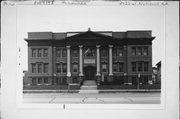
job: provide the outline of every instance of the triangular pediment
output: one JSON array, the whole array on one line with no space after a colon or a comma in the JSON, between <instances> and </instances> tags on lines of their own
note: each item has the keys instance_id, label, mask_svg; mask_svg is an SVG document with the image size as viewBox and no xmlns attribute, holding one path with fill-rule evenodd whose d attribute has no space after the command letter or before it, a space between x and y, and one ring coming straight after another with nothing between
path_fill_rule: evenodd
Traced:
<instances>
[{"instance_id":1,"label":"triangular pediment","mask_svg":"<svg viewBox=\"0 0 180 119\"><path fill-rule=\"evenodd\" d=\"M93 40L93 39L97 40L100 39L98 40L103 39L105 40L110 39L110 40L115 39L113 37L106 35L94 32L90 31L85 32L81 33L71 36L65 38L68 40L76 40L85 39L89 39Z\"/></svg>"}]
</instances>

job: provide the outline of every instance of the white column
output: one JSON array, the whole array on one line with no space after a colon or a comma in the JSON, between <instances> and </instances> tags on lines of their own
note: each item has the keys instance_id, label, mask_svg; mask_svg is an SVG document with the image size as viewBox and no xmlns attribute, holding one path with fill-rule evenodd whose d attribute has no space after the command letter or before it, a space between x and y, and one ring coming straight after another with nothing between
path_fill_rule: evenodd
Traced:
<instances>
[{"instance_id":1,"label":"white column","mask_svg":"<svg viewBox=\"0 0 180 119\"><path fill-rule=\"evenodd\" d=\"M67 50L67 76L70 77L71 76L70 65L70 46L66 46Z\"/></svg>"},{"instance_id":2,"label":"white column","mask_svg":"<svg viewBox=\"0 0 180 119\"><path fill-rule=\"evenodd\" d=\"M109 75L113 75L112 70L112 49L113 45L109 45Z\"/></svg>"},{"instance_id":3,"label":"white column","mask_svg":"<svg viewBox=\"0 0 180 119\"><path fill-rule=\"evenodd\" d=\"M100 76L100 49L99 51L100 45L98 45L96 46L97 50L96 48L97 56L96 60L97 58L97 64L96 62L97 66L97 74L95 75Z\"/></svg>"},{"instance_id":4,"label":"white column","mask_svg":"<svg viewBox=\"0 0 180 119\"><path fill-rule=\"evenodd\" d=\"M79 76L83 76L83 61L82 48L84 46L80 45L79 48L79 72L80 72Z\"/></svg>"}]
</instances>

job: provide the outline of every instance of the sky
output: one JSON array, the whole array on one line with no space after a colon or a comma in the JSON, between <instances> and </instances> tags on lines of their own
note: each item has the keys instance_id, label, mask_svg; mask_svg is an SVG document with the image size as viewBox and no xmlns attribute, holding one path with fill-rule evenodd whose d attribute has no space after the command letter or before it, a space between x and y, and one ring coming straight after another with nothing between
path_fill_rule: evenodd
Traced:
<instances>
[{"instance_id":1,"label":"sky","mask_svg":"<svg viewBox=\"0 0 180 119\"><path fill-rule=\"evenodd\" d=\"M153 59L153 66L162 59L164 51L165 31L165 14L164 7L160 6L125 6L127 7L121 6L70 6L72 5L66 6L61 5L49 6L43 6L19 5L17 8L17 46L21 49L19 54L20 56L20 63L22 64L23 70L27 70L27 44L24 40L24 38L27 38L27 32L58 32L81 31L87 31L89 27L93 31L118 31L139 30L152 30L152 35L156 37L153 41L152 49Z\"/></svg>"}]
</instances>

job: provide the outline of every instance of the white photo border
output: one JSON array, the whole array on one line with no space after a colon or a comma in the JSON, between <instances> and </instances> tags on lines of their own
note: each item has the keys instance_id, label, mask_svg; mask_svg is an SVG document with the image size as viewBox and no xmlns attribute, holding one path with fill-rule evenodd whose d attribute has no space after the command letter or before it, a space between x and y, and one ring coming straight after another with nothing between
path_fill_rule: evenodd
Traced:
<instances>
[{"instance_id":1,"label":"white photo border","mask_svg":"<svg viewBox=\"0 0 180 119\"><path fill-rule=\"evenodd\" d=\"M180 44L179 43L177 34L177 29L179 33L179 30L177 26L176 28L174 24L175 23L168 23L173 21L172 20L172 19L168 17L170 16L174 18L178 18L177 17L170 14L175 9L169 10L172 9L167 7L169 6L164 6L165 14L165 31L164 52L162 62L162 79L161 90L161 104L142 104L144 105L138 104L65 104L65 109L69 110L94 109L101 110L105 109L110 110L118 110L122 111L133 110L139 111L146 110L155 110L162 111L160 112L165 114L163 115L168 115L167 111L171 104L168 102L172 100L170 96L177 96L173 98L178 98L179 94L175 94L180 92L179 91L179 81L178 80L174 80L173 85L168 83L170 83L169 79L167 78L172 78L172 74L168 74L172 70L174 74L173 78L178 78L179 80L179 71L177 65L179 66L179 63L178 56L175 55L179 55L179 49L177 52L177 48L179 48L176 43ZM12 96L9 94L5 94L6 91L10 93L13 89L16 92L12 92L13 97L15 94L15 101L11 102L11 99L10 99L6 101L11 103L12 104L16 106L9 105L6 103L3 104L2 105L2 117L8 117L5 113L5 111L7 111L7 107L10 107L13 108L8 111L14 114L14 115L19 115L14 112L18 111L23 110L29 111L29 109L44 109L42 110L51 109L59 110L63 109L64 111L64 104L24 104L22 98L23 100L22 87L22 78L19 74L23 71L19 68L20 57L19 59L20 54L19 54L17 34L13 32L11 36L7 36L8 34L6 32L17 30L17 16L16 17L13 15L12 17L15 23L11 23L14 24L13 29L5 28L5 25L7 25L8 21L5 21L5 18L9 18L9 16L4 14L8 8L6 7L9 7L10 11L15 8L16 12L12 14L16 13L16 15L17 15L17 7L23 4L19 3L9 2L2 2L2 16L7 16L3 18L2 19L2 23L6 23L2 25L2 56L5 56L4 58L2 57L2 79L8 79L6 80L2 80L2 102L5 102L6 98ZM16 61L16 66L14 65L11 63L8 65L12 65L13 69L16 73L16 78L13 82L17 85L13 86L12 84L7 84L12 82L9 78L12 78L13 75L15 77L14 72L11 77L9 74L7 77L7 73L9 66L6 67L11 60L15 59ZM12 43L12 49L16 49L16 51L12 51L13 53L16 52L16 54L11 54L7 51L9 47L8 44L9 44ZM177 1L174 6L173 2L168 2L168 3L172 8L173 6L177 7ZM169 91L170 87L168 85L172 86L176 83L178 84L173 87L172 87L170 91L175 91L175 93L170 93ZM11 40L9 40L13 38L12 36L16 36L16 40L15 41ZM175 108L176 113L170 112L173 114L177 114L177 109L178 107ZM9 89L5 86L12 86L12 89ZM166 117L167 116L160 115L156 118L162 117ZM173 59L174 63L170 65L170 63ZM173 105L178 104L178 102L174 102ZM169 33L174 32L173 36ZM172 55L172 51L176 52ZM174 38L171 43L171 38ZM174 49L172 50L171 49L174 45ZM180 20L175 20L175 22L179 21ZM173 25L169 27L169 24ZM7 104L6 108L4 104ZM23 116L19 116L21 119ZM12 110L17 110L15 111L11 111ZM175 28L175 32L173 29ZM9 58L13 58L12 59L8 59ZM28 5L29 3L25 4ZM4 55L8 54L7 56ZM175 100L178 101L179 99ZM8 116L11 117L12 119L12 116ZM177 13L174 14L177 15ZM130 117L133 118L133 116ZM10 72L12 71L11 69Z\"/></svg>"}]
</instances>

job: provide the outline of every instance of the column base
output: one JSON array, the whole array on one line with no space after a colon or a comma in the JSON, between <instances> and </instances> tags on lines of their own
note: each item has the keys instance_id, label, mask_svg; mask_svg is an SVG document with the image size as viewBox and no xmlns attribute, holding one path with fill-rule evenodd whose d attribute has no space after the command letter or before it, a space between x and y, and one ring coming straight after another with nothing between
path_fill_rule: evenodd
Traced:
<instances>
[{"instance_id":1,"label":"column base","mask_svg":"<svg viewBox=\"0 0 180 119\"><path fill-rule=\"evenodd\" d=\"M68 85L70 83L72 83L72 78L67 76L67 81Z\"/></svg>"},{"instance_id":2,"label":"column base","mask_svg":"<svg viewBox=\"0 0 180 119\"><path fill-rule=\"evenodd\" d=\"M99 76L97 76L97 85L100 85L101 79L101 77Z\"/></svg>"},{"instance_id":3,"label":"column base","mask_svg":"<svg viewBox=\"0 0 180 119\"><path fill-rule=\"evenodd\" d=\"M79 84L82 85L83 81L83 76L79 76Z\"/></svg>"},{"instance_id":4,"label":"column base","mask_svg":"<svg viewBox=\"0 0 180 119\"><path fill-rule=\"evenodd\" d=\"M67 75L67 77L71 77L71 72L68 72Z\"/></svg>"}]
</instances>

